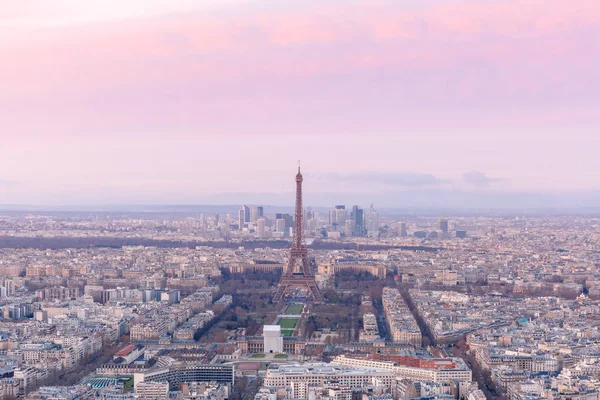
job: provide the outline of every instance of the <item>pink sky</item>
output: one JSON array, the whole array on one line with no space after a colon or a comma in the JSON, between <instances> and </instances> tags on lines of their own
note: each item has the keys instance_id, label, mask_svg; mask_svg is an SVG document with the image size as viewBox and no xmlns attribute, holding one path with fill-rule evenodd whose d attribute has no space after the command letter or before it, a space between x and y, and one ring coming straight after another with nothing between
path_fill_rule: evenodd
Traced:
<instances>
[{"instance_id":1,"label":"pink sky","mask_svg":"<svg viewBox=\"0 0 600 400\"><path fill-rule=\"evenodd\" d=\"M233 192L276 193L289 190L286 178L296 159L304 159L307 170L322 177L334 173L429 174L462 190L474 190L461 177L472 170L494 178L485 190L518 191L575 191L600 189L600 65L600 3L596 0L453 0L241 1L141 0L92 2L25 0L4 5L0 10L0 136L0 203L141 202L192 202L217 193ZM322 179L313 190L331 190L332 184ZM368 190L386 191L385 182ZM341 183L333 189L342 193L349 189Z\"/></svg>"}]
</instances>

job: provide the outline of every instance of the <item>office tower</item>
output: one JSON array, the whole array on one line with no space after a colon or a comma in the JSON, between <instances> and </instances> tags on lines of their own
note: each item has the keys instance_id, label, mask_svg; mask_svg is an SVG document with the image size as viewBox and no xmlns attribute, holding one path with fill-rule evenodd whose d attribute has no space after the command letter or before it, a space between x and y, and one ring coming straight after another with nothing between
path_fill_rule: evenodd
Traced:
<instances>
[{"instance_id":1,"label":"office tower","mask_svg":"<svg viewBox=\"0 0 600 400\"><path fill-rule=\"evenodd\" d=\"M245 205L243 207L245 217L244 222L250 222L251 214L250 207Z\"/></svg>"},{"instance_id":2,"label":"office tower","mask_svg":"<svg viewBox=\"0 0 600 400\"><path fill-rule=\"evenodd\" d=\"M354 230L353 235L356 236L363 236L364 228L364 210L360 208L356 205L354 205L351 214L351 219L354 221L353 226L354 224Z\"/></svg>"},{"instance_id":3,"label":"office tower","mask_svg":"<svg viewBox=\"0 0 600 400\"><path fill-rule=\"evenodd\" d=\"M439 223L439 228L443 233L447 233L448 231L449 224L447 219L443 218L440 218Z\"/></svg>"},{"instance_id":4,"label":"office tower","mask_svg":"<svg viewBox=\"0 0 600 400\"><path fill-rule=\"evenodd\" d=\"M219 236L224 238L228 240L230 239L230 228L231 230L230 224L226 221L221 226L217 228L217 232L220 232L221 234Z\"/></svg>"},{"instance_id":5,"label":"office tower","mask_svg":"<svg viewBox=\"0 0 600 400\"><path fill-rule=\"evenodd\" d=\"M264 216L264 211L262 206L253 206L251 209L251 215L250 222L255 222L259 220L260 218Z\"/></svg>"},{"instance_id":6,"label":"office tower","mask_svg":"<svg viewBox=\"0 0 600 400\"><path fill-rule=\"evenodd\" d=\"M349 237L353 235L354 231L354 220L350 219L346 221L344 229L344 234Z\"/></svg>"},{"instance_id":7,"label":"office tower","mask_svg":"<svg viewBox=\"0 0 600 400\"><path fill-rule=\"evenodd\" d=\"M306 219L307 221L312 219L314 218L314 214L311 207L308 207L306 211Z\"/></svg>"},{"instance_id":8,"label":"office tower","mask_svg":"<svg viewBox=\"0 0 600 400\"><path fill-rule=\"evenodd\" d=\"M286 228L286 224L284 219L280 218L278 219L276 219L276 225L275 223L276 228L276 232L285 232Z\"/></svg>"},{"instance_id":9,"label":"office tower","mask_svg":"<svg viewBox=\"0 0 600 400\"><path fill-rule=\"evenodd\" d=\"M7 296L10 297L10 296L14 296L15 292L15 285L13 280L11 279L4 279L4 281L2 285L2 287L4 290L4 296L1 297Z\"/></svg>"},{"instance_id":10,"label":"office tower","mask_svg":"<svg viewBox=\"0 0 600 400\"><path fill-rule=\"evenodd\" d=\"M257 231L258 237L263 238L265 237L265 227L266 221L264 217L257 219Z\"/></svg>"},{"instance_id":11,"label":"office tower","mask_svg":"<svg viewBox=\"0 0 600 400\"><path fill-rule=\"evenodd\" d=\"M320 212L315 211L313 214L312 224L314 225L314 229L316 229L320 227L322 222L321 219Z\"/></svg>"},{"instance_id":12,"label":"office tower","mask_svg":"<svg viewBox=\"0 0 600 400\"><path fill-rule=\"evenodd\" d=\"M312 232L314 224L312 223L313 221L313 214L312 209L313 208L309 207L305 210L304 216L305 220L304 222L304 226L305 232Z\"/></svg>"},{"instance_id":13,"label":"office tower","mask_svg":"<svg viewBox=\"0 0 600 400\"><path fill-rule=\"evenodd\" d=\"M347 218L347 212L344 205L336 205L335 208L336 221L336 225L340 231L344 229Z\"/></svg>"},{"instance_id":14,"label":"office tower","mask_svg":"<svg viewBox=\"0 0 600 400\"><path fill-rule=\"evenodd\" d=\"M240 231L241 230L243 230L246 220L246 206L243 206L242 209L239 210L239 216L238 221Z\"/></svg>"},{"instance_id":15,"label":"office tower","mask_svg":"<svg viewBox=\"0 0 600 400\"><path fill-rule=\"evenodd\" d=\"M368 237L379 238L379 224L378 215L374 208L373 204L371 204L369 212L366 217L367 229L367 233Z\"/></svg>"},{"instance_id":16,"label":"office tower","mask_svg":"<svg viewBox=\"0 0 600 400\"><path fill-rule=\"evenodd\" d=\"M296 287L305 287L311 293L313 300L319 302L323 300L323 296L317 286L314 274L311 269L308 257L308 253L304 238L302 188L303 177L298 166L298 172L296 176L296 204L295 208L293 237L289 260L281 278L278 288L273 300L275 302L283 300L286 293L289 289Z\"/></svg>"},{"instance_id":17,"label":"office tower","mask_svg":"<svg viewBox=\"0 0 600 400\"><path fill-rule=\"evenodd\" d=\"M311 218L307 220L307 230L313 233L316 231L318 224L318 213L316 212L312 212Z\"/></svg>"},{"instance_id":18,"label":"office tower","mask_svg":"<svg viewBox=\"0 0 600 400\"><path fill-rule=\"evenodd\" d=\"M337 224L336 214L336 210L335 209L331 209L330 211L329 209L329 225L334 226L338 225Z\"/></svg>"},{"instance_id":19,"label":"office tower","mask_svg":"<svg viewBox=\"0 0 600 400\"><path fill-rule=\"evenodd\" d=\"M294 223L292 215L285 213L276 213L276 220L279 219L283 219L285 222L285 227L289 229L289 228L293 228Z\"/></svg>"},{"instance_id":20,"label":"office tower","mask_svg":"<svg viewBox=\"0 0 600 400\"><path fill-rule=\"evenodd\" d=\"M407 237L407 226L405 222L400 222L399 225L399 231L398 233L400 237Z\"/></svg>"}]
</instances>

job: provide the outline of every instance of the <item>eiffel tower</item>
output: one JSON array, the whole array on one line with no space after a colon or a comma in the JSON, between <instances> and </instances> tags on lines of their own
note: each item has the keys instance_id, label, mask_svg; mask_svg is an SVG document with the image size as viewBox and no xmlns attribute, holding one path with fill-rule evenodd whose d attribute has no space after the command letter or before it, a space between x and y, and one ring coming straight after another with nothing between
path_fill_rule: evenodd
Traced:
<instances>
[{"instance_id":1,"label":"eiffel tower","mask_svg":"<svg viewBox=\"0 0 600 400\"><path fill-rule=\"evenodd\" d=\"M288 264L282 275L278 288L273 300L275 302L281 301L288 290L292 288L303 287L308 289L312 295L313 300L317 302L323 301L323 297L317 286L315 278L311 270L304 238L302 188L303 177L300 171L300 165L298 165L298 172L296 176L296 201L294 221L293 240Z\"/></svg>"}]
</instances>

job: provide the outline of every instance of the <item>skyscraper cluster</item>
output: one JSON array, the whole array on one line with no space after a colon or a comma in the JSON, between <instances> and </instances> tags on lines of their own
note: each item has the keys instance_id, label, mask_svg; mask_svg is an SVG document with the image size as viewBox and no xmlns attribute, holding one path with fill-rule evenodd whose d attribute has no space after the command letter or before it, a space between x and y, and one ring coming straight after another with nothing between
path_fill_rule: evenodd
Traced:
<instances>
[{"instance_id":1,"label":"skyscraper cluster","mask_svg":"<svg viewBox=\"0 0 600 400\"><path fill-rule=\"evenodd\" d=\"M329 224L333 230L342 234L348 237L361 237L365 236L374 237L379 237L379 220L378 215L372 204L367 214L363 209L356 205L353 206L349 215L345 205L337 205L329 211Z\"/></svg>"},{"instance_id":2,"label":"skyscraper cluster","mask_svg":"<svg viewBox=\"0 0 600 400\"><path fill-rule=\"evenodd\" d=\"M240 230L242 230L246 227L250 228L254 227L258 233L260 237L265 237L265 227L267 222L265 221L264 210L263 206L251 206L243 205L239 211L238 220L238 225Z\"/></svg>"},{"instance_id":3,"label":"skyscraper cluster","mask_svg":"<svg viewBox=\"0 0 600 400\"><path fill-rule=\"evenodd\" d=\"M335 205L329 212L327 217L323 218L321 213L313 210L309 207L305 210L303 227L307 235L312 236L326 235L331 238L344 237L362 237L379 238L380 234L379 225L379 216L373 205L367 210L355 205L348 209L345 205ZM294 227L294 216L289 213L277 213L269 215L265 215L263 206L255 206L243 205L238 211L238 220L237 225L240 232L253 234L260 238L292 238Z\"/></svg>"}]
</instances>

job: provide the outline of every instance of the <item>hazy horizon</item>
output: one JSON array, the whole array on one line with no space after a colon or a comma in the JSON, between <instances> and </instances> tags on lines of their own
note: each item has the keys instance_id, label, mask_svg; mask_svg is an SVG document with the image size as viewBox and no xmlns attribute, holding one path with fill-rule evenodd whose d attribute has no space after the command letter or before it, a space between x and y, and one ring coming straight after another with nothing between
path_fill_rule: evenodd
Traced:
<instances>
[{"instance_id":1,"label":"hazy horizon","mask_svg":"<svg viewBox=\"0 0 600 400\"><path fill-rule=\"evenodd\" d=\"M441 210L461 212L472 210L489 211L504 211L511 212L520 210L525 212L536 211L600 211L600 191L563 194L547 194L519 192L491 193L481 193L446 190L418 190L414 191L386 192L376 194L368 193L331 193L323 192L313 193L305 191L304 206L319 209L331 208L335 205L342 204L349 208L354 204L367 209L371 203L378 209L413 211L432 211ZM65 211L111 209L118 211L147 208L161 210L173 208L198 208L207 207L238 208L243 204L264 206L281 210L286 209L293 210L294 192L277 193L222 193L186 201L186 196L178 196L178 201L169 202L151 201L99 202L43 203L0 203L0 210L60 210Z\"/></svg>"}]
</instances>

